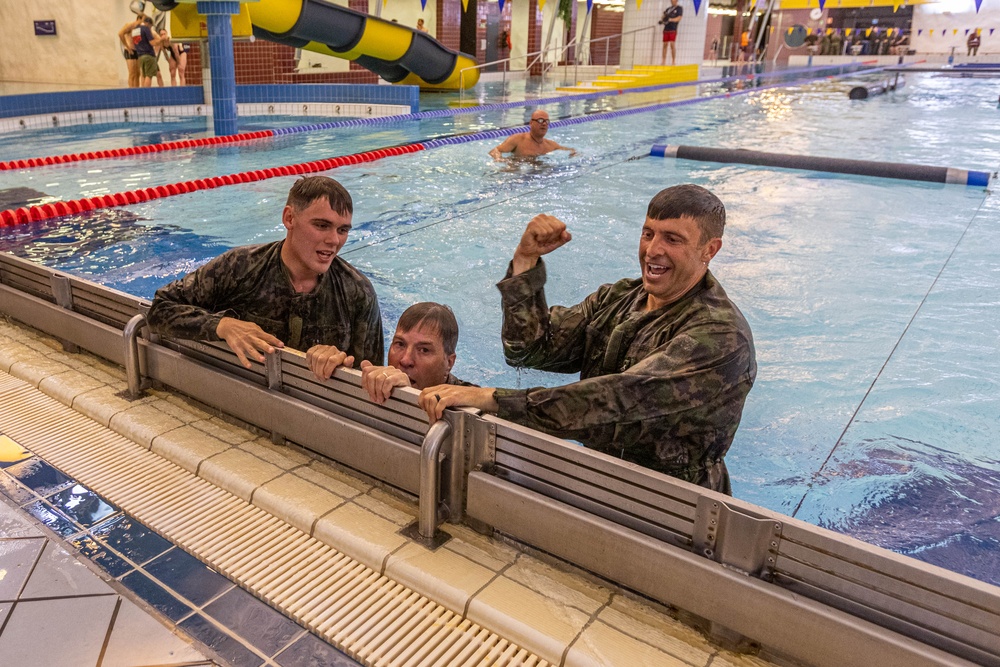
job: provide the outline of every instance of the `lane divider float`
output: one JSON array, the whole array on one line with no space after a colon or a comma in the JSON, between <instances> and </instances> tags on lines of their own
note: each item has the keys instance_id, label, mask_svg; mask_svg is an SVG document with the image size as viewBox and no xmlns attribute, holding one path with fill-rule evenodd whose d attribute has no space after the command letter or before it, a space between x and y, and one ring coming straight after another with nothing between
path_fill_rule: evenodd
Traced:
<instances>
[{"instance_id":1,"label":"lane divider float","mask_svg":"<svg viewBox=\"0 0 1000 667\"><path fill-rule=\"evenodd\" d=\"M825 172L962 185L977 187L988 187L991 176L990 172L943 167L815 156L772 153L752 150L676 145L653 145L650 152L651 156L713 162L727 164L733 163Z\"/></svg>"},{"instance_id":2,"label":"lane divider float","mask_svg":"<svg viewBox=\"0 0 1000 667\"><path fill-rule=\"evenodd\" d=\"M425 147L420 143L414 143L344 156L290 165L212 177L75 200L60 201L34 206L0 211L0 228L35 222L106 208L132 205L175 195L279 177L325 171L346 165L368 162L388 157L421 151Z\"/></svg>"},{"instance_id":3,"label":"lane divider float","mask_svg":"<svg viewBox=\"0 0 1000 667\"><path fill-rule=\"evenodd\" d=\"M124 157L188 148L234 143L272 137L274 134L272 130L263 131L218 137L209 137L111 149L90 152L4 161L0 161L0 171L29 168L89 160Z\"/></svg>"},{"instance_id":4,"label":"lane divider float","mask_svg":"<svg viewBox=\"0 0 1000 667\"><path fill-rule=\"evenodd\" d=\"M390 156L406 154L439 147L508 136L525 131L525 125L449 136L334 158L194 180L77 200L59 201L43 205L0 211L0 227L13 226L99 209L136 204L155 199L201 190L283 176L324 171L346 165L372 161ZM650 112L662 109L733 97L790 85L778 83L708 96L668 102L654 105L586 115L555 121L549 124L553 128ZM803 81L795 81L795 85L854 74L852 72L834 76L826 75ZM360 119L369 121L381 119Z\"/></svg>"},{"instance_id":5,"label":"lane divider float","mask_svg":"<svg viewBox=\"0 0 1000 667\"><path fill-rule=\"evenodd\" d=\"M629 89L622 89L501 103L495 103L455 109L442 109L374 118L358 118L288 127L217 137L209 137L111 149L90 152L4 161L0 161L0 171L31 168L83 161L134 156L150 153L235 143L307 132L328 130L363 125L410 121L524 107L586 100L626 94L652 92L663 89L696 85L706 85L730 82L746 79L747 73L734 76L688 82L660 84ZM761 79L777 76L785 76L805 72L815 73L818 69L844 69L844 64L825 68L804 69L755 74L753 76ZM859 63L868 66L870 62Z\"/></svg>"}]
</instances>

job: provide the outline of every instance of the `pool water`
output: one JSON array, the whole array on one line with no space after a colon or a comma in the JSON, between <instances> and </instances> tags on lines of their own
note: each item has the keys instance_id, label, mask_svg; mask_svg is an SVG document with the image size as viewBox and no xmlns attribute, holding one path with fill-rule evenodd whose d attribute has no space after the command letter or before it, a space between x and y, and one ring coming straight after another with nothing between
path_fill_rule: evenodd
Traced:
<instances>
[{"instance_id":1,"label":"pool water","mask_svg":"<svg viewBox=\"0 0 1000 667\"><path fill-rule=\"evenodd\" d=\"M500 307L496 287L526 222L541 211L565 219L575 239L549 257L549 303L576 303L603 283L637 274L638 232L650 197L663 187L690 181L709 188L727 204L728 221L723 248L711 266L755 332L759 375L727 461L738 497L1000 585L1000 458L996 453L1000 392L1000 263L993 249L1000 245L996 199L980 189L747 166L667 160L647 156L653 143L689 144L993 170L1000 166L995 93L981 81L916 74L900 92L862 101L847 100L852 81L835 79L550 129L550 137L581 152L575 159L559 153L519 166L494 164L485 153L499 140L475 141L333 170L355 198L354 231L341 254L372 278L382 304L387 336L402 310L417 300L438 300L454 307L461 329L456 375L486 386L557 385L573 378L508 368L499 346ZM292 176L200 192L5 231L0 248L144 297L229 247L281 238L280 213ZM300 135L247 145L44 168L18 173L0 172L0 190L25 186L58 198L79 197L97 187L114 191L211 175L305 161L435 136L524 123L524 108ZM587 114L584 104L547 106L552 117ZM119 187L130 178L145 181L141 186Z\"/></svg>"}]
</instances>

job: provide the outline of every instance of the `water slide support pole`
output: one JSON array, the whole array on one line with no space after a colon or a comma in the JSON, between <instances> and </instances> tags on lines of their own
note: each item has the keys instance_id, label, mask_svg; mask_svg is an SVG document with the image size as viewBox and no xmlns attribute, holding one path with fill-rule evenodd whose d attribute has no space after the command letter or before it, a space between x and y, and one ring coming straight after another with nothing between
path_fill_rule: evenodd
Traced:
<instances>
[{"instance_id":1,"label":"water slide support pole","mask_svg":"<svg viewBox=\"0 0 1000 667\"><path fill-rule=\"evenodd\" d=\"M212 105L215 136L233 135L238 132L235 72L231 15L240 13L240 3L235 0L198 0L197 5L197 12L206 16L208 33L208 46L211 76Z\"/></svg>"}]
</instances>

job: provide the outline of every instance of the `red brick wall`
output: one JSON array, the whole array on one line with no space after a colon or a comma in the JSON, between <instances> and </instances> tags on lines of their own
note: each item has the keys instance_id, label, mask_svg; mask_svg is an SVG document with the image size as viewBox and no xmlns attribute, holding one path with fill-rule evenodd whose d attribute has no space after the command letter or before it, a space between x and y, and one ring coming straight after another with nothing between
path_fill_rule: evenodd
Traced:
<instances>
[{"instance_id":1,"label":"red brick wall","mask_svg":"<svg viewBox=\"0 0 1000 667\"><path fill-rule=\"evenodd\" d=\"M591 26L591 40L622 34L623 13L603 10L600 6L595 4L592 9ZM621 43L620 39L611 39L591 44L591 64L600 65L613 64L618 65L620 58L620 51Z\"/></svg>"},{"instance_id":2,"label":"red brick wall","mask_svg":"<svg viewBox=\"0 0 1000 667\"><path fill-rule=\"evenodd\" d=\"M447 47L457 51L460 47L460 30L462 11L461 0L437 0L437 14L436 39ZM485 5L485 0L481 0L480 5Z\"/></svg>"},{"instance_id":3,"label":"red brick wall","mask_svg":"<svg viewBox=\"0 0 1000 667\"><path fill-rule=\"evenodd\" d=\"M376 75L354 63L350 62L350 72L295 72L295 48L264 40L257 40L253 42L239 41L233 44L236 83L241 85L248 84L293 83L377 83L379 79ZM189 85L202 85L200 49L200 44L192 44L192 49L188 56L187 81Z\"/></svg>"},{"instance_id":4,"label":"red brick wall","mask_svg":"<svg viewBox=\"0 0 1000 667\"><path fill-rule=\"evenodd\" d=\"M203 82L202 78L201 63L201 44L193 43L190 45L191 49L188 54L185 78L187 85L192 85L201 86Z\"/></svg>"}]
</instances>

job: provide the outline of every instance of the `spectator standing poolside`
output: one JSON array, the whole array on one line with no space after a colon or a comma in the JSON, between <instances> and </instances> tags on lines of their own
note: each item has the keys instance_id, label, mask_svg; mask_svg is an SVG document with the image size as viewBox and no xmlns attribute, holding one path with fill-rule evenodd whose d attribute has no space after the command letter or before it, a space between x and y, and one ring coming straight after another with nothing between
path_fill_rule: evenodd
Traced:
<instances>
[{"instance_id":1,"label":"spectator standing poolside","mask_svg":"<svg viewBox=\"0 0 1000 667\"><path fill-rule=\"evenodd\" d=\"M560 373L580 373L580 380L560 387L520 389L469 388L444 385L423 389L419 402L433 421L441 417L445 408L467 406L497 413L499 417L560 437L578 440L590 448L717 491L731 494L729 476L723 459L736 433L746 397L756 377L755 351L749 325L707 266L722 246L725 210L721 200L697 185L678 185L659 192L649 203L639 242L640 277L605 285L573 307L547 306L544 290L546 272L542 257L572 240L565 224L551 215L538 215L530 221L518 245L505 278L498 285L503 299L503 340L505 357L510 365Z\"/></svg>"},{"instance_id":2,"label":"spectator standing poolside","mask_svg":"<svg viewBox=\"0 0 1000 667\"><path fill-rule=\"evenodd\" d=\"M978 49L981 43L981 40L978 29L972 29L969 34L967 41L967 56L976 56L978 52Z\"/></svg>"},{"instance_id":3,"label":"spectator standing poolside","mask_svg":"<svg viewBox=\"0 0 1000 667\"><path fill-rule=\"evenodd\" d=\"M496 161L502 161L504 153L511 153L514 158L533 157L540 156L558 150L568 150L571 158L577 154L575 149L563 146L552 140L546 138L549 125L549 117L546 111L537 110L532 113L529 125L529 131L513 135L490 151L489 155Z\"/></svg>"},{"instance_id":4,"label":"spectator standing poolside","mask_svg":"<svg viewBox=\"0 0 1000 667\"><path fill-rule=\"evenodd\" d=\"M683 10L678 4L678 0L670 0L670 6L665 10L659 23L663 25L663 43L661 59L662 64L666 65L666 55L669 46L671 57L671 65L676 65L676 44L677 32L680 21L682 20Z\"/></svg>"},{"instance_id":5,"label":"spectator standing poolside","mask_svg":"<svg viewBox=\"0 0 1000 667\"><path fill-rule=\"evenodd\" d=\"M338 255L352 226L353 203L348 192L336 181L323 175L299 178L290 190L281 218L286 231L285 239L262 245L238 247L224 253L190 274L158 290L147 317L153 331L176 338L200 340L224 340L245 367L251 368L251 359L263 363L264 355L284 346L308 350L307 362L319 379L328 378L339 365L352 366L355 360L364 360L381 365L384 353L381 317L376 294L368 279Z\"/></svg>"},{"instance_id":6,"label":"spectator standing poolside","mask_svg":"<svg viewBox=\"0 0 1000 667\"><path fill-rule=\"evenodd\" d=\"M138 31L143 22L143 18L140 14L136 19L125 24L118 33L119 40L122 48L123 55L127 65L128 73L128 86L131 88L139 87L140 80L139 76L138 59L139 56L135 48L135 43L133 39L133 31Z\"/></svg>"},{"instance_id":7,"label":"spectator standing poolside","mask_svg":"<svg viewBox=\"0 0 1000 667\"><path fill-rule=\"evenodd\" d=\"M139 28L139 40L135 45L135 50L139 57L138 63L141 87L150 87L152 83L152 77L159 73L156 49L159 43L159 35L154 33L152 28L153 20L145 15Z\"/></svg>"},{"instance_id":8,"label":"spectator standing poolside","mask_svg":"<svg viewBox=\"0 0 1000 667\"><path fill-rule=\"evenodd\" d=\"M424 33L428 32L425 26L424 20L425 19L421 18L417 21L416 29L421 32L425 32Z\"/></svg>"}]
</instances>

